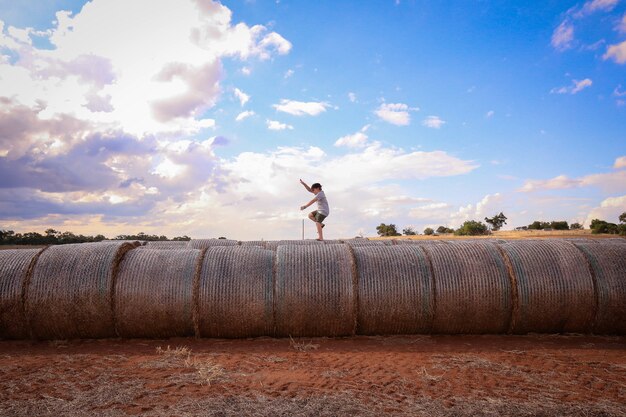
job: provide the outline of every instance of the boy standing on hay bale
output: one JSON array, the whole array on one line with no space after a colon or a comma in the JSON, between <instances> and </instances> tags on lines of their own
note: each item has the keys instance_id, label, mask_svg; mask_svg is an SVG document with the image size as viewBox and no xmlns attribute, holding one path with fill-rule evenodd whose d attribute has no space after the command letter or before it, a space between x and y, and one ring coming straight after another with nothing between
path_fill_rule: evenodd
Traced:
<instances>
[{"instance_id":1,"label":"boy standing on hay bale","mask_svg":"<svg viewBox=\"0 0 626 417\"><path fill-rule=\"evenodd\" d=\"M323 241L323 235L322 230L325 225L323 223L324 219L329 215L329 207L327 199L324 192L322 191L322 187L319 183L315 183L310 187L300 179L300 183L311 193L315 194L315 197L308 203L300 207L301 211L312 205L313 203L317 202L317 209L309 213L309 218L316 223L318 235L318 241Z\"/></svg>"}]
</instances>

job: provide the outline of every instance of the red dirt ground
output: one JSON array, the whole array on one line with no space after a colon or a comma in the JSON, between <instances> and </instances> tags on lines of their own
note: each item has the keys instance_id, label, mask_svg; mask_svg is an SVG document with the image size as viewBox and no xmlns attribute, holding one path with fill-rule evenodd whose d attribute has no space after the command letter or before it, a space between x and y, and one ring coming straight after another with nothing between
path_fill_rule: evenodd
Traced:
<instances>
[{"instance_id":1,"label":"red dirt ground","mask_svg":"<svg viewBox=\"0 0 626 417\"><path fill-rule=\"evenodd\" d=\"M410 336L298 339L208 340L186 339L152 340L96 340L44 342L0 341L0 416L225 416L230 415L293 416L391 415L458 416L465 415L514 416L626 416L626 337L531 335L527 336Z\"/></svg>"}]
</instances>

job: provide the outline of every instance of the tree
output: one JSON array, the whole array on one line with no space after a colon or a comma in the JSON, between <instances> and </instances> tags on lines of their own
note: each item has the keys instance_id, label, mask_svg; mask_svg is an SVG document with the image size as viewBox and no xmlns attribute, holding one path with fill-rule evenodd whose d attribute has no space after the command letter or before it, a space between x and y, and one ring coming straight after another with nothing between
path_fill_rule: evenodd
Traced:
<instances>
[{"instance_id":1,"label":"tree","mask_svg":"<svg viewBox=\"0 0 626 417\"><path fill-rule=\"evenodd\" d=\"M403 234L407 236L412 236L417 234L412 227L408 227L404 229L403 230Z\"/></svg>"},{"instance_id":2,"label":"tree","mask_svg":"<svg viewBox=\"0 0 626 417\"><path fill-rule=\"evenodd\" d=\"M593 219L590 227L593 234L616 234L621 231L616 224L607 222L603 220Z\"/></svg>"},{"instance_id":3,"label":"tree","mask_svg":"<svg viewBox=\"0 0 626 417\"><path fill-rule=\"evenodd\" d=\"M575 222L577 223L572 223L570 226L570 230L582 230L583 228L583 226L579 223Z\"/></svg>"},{"instance_id":4,"label":"tree","mask_svg":"<svg viewBox=\"0 0 626 417\"><path fill-rule=\"evenodd\" d=\"M395 224L391 224L387 225L388 224L381 223L380 225L376 227L377 232L379 236L383 237L394 236L400 236L400 235L397 231L396 226Z\"/></svg>"},{"instance_id":5,"label":"tree","mask_svg":"<svg viewBox=\"0 0 626 417\"><path fill-rule=\"evenodd\" d=\"M485 221L491 225L491 229L495 231L499 230L504 224L506 224L507 217L501 212L500 213L490 218L485 217Z\"/></svg>"},{"instance_id":6,"label":"tree","mask_svg":"<svg viewBox=\"0 0 626 417\"><path fill-rule=\"evenodd\" d=\"M484 223L471 220L472 221L467 221L455 231L455 235L481 235L488 234L488 227Z\"/></svg>"},{"instance_id":7,"label":"tree","mask_svg":"<svg viewBox=\"0 0 626 417\"><path fill-rule=\"evenodd\" d=\"M529 225L528 224L528 229L533 230L540 230L548 228L552 227L551 226L551 224L547 222L539 221L534 221L534 222Z\"/></svg>"},{"instance_id":8,"label":"tree","mask_svg":"<svg viewBox=\"0 0 626 417\"><path fill-rule=\"evenodd\" d=\"M620 214L619 219L620 223L626 223L626 212L622 212L624 213Z\"/></svg>"},{"instance_id":9,"label":"tree","mask_svg":"<svg viewBox=\"0 0 626 417\"><path fill-rule=\"evenodd\" d=\"M550 227L555 230L568 230L569 228L567 221L553 221L550 223Z\"/></svg>"},{"instance_id":10,"label":"tree","mask_svg":"<svg viewBox=\"0 0 626 417\"><path fill-rule=\"evenodd\" d=\"M441 234L450 233L454 233L454 229L449 228L444 226L439 226L436 230L437 233Z\"/></svg>"},{"instance_id":11,"label":"tree","mask_svg":"<svg viewBox=\"0 0 626 417\"><path fill-rule=\"evenodd\" d=\"M428 227L424 229L424 234L427 235L433 235L434 233L434 229L433 229L429 227Z\"/></svg>"}]
</instances>

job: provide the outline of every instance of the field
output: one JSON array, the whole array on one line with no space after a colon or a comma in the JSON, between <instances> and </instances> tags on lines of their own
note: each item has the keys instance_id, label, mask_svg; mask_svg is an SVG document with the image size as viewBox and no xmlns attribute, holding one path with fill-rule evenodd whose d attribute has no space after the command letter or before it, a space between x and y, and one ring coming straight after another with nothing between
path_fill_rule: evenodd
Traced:
<instances>
[{"instance_id":1,"label":"field","mask_svg":"<svg viewBox=\"0 0 626 417\"><path fill-rule=\"evenodd\" d=\"M626 336L610 336L532 334L528 335L443 335L359 336L348 338L306 338L202 339L191 338L28 341L0 341L0 416L316 416L626 416ZM499 232L489 237L499 239L566 237L604 237L581 232ZM438 239L453 239L449 235Z\"/></svg>"},{"instance_id":2,"label":"field","mask_svg":"<svg viewBox=\"0 0 626 417\"><path fill-rule=\"evenodd\" d=\"M134 415L157 416L339 416L343 415L384 416L408 415L427 416L626 416L626 337L611 337L531 335L527 336L407 336L300 339L207 340L185 339L153 340L96 340L41 342L0 342L0 416L119 416Z\"/></svg>"}]
</instances>

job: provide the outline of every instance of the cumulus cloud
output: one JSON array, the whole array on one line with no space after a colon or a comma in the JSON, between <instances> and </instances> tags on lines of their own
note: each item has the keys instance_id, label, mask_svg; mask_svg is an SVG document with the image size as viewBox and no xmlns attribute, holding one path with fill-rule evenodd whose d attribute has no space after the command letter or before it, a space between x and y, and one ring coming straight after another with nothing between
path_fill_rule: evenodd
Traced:
<instances>
[{"instance_id":1,"label":"cumulus cloud","mask_svg":"<svg viewBox=\"0 0 626 417\"><path fill-rule=\"evenodd\" d=\"M293 126L273 120L267 119L266 124L269 130L273 130L277 131L284 130L293 130Z\"/></svg>"},{"instance_id":2,"label":"cumulus cloud","mask_svg":"<svg viewBox=\"0 0 626 417\"><path fill-rule=\"evenodd\" d=\"M235 88L234 91L235 96L240 102L241 106L243 106L249 101L250 97L250 96L241 91L239 88Z\"/></svg>"},{"instance_id":3,"label":"cumulus cloud","mask_svg":"<svg viewBox=\"0 0 626 417\"><path fill-rule=\"evenodd\" d=\"M428 116L427 118L422 121L422 125L426 126L427 127L437 129L441 128L446 122L437 116Z\"/></svg>"},{"instance_id":4,"label":"cumulus cloud","mask_svg":"<svg viewBox=\"0 0 626 417\"><path fill-rule=\"evenodd\" d=\"M618 223L620 214L626 211L626 195L620 195L622 196L611 197L604 199L599 206L592 208L585 219L585 224L590 226L592 219L598 219L607 221L613 223Z\"/></svg>"},{"instance_id":5,"label":"cumulus cloud","mask_svg":"<svg viewBox=\"0 0 626 417\"><path fill-rule=\"evenodd\" d=\"M324 102L304 102L292 100L285 99L281 99L279 104L272 105L276 110L282 112L297 116L309 115L310 116L316 116L326 111L326 110L330 105Z\"/></svg>"},{"instance_id":6,"label":"cumulus cloud","mask_svg":"<svg viewBox=\"0 0 626 417\"><path fill-rule=\"evenodd\" d=\"M621 192L626 191L626 170L618 170L616 171L607 173L591 174L576 178L570 178L564 175L560 175L551 179L543 180L527 180L518 191L523 192L531 192L547 190L566 189L584 187L597 187L609 192ZM618 158L615 163L615 168L621 168L621 158Z\"/></svg>"},{"instance_id":7,"label":"cumulus cloud","mask_svg":"<svg viewBox=\"0 0 626 417\"><path fill-rule=\"evenodd\" d=\"M616 158L613 168L614 167L615 169L626 168L626 156L623 156Z\"/></svg>"},{"instance_id":8,"label":"cumulus cloud","mask_svg":"<svg viewBox=\"0 0 626 417\"><path fill-rule=\"evenodd\" d=\"M256 114L254 111L248 110L249 111L244 111L238 114L235 119L238 122L245 120L247 118L252 116Z\"/></svg>"},{"instance_id":9,"label":"cumulus cloud","mask_svg":"<svg viewBox=\"0 0 626 417\"><path fill-rule=\"evenodd\" d=\"M617 63L622 64L626 63L626 41L614 45L610 45L607 49L606 53L603 55L603 59L606 60L611 59Z\"/></svg>"},{"instance_id":10,"label":"cumulus cloud","mask_svg":"<svg viewBox=\"0 0 626 417\"><path fill-rule=\"evenodd\" d=\"M385 121L392 124L400 126L405 126L410 124L410 116L409 111L418 111L418 108L409 108L408 104L400 103L382 103L379 107L374 113L380 118Z\"/></svg>"},{"instance_id":11,"label":"cumulus cloud","mask_svg":"<svg viewBox=\"0 0 626 417\"><path fill-rule=\"evenodd\" d=\"M370 125L366 125L361 129L357 132L341 137L336 141L334 145L339 147L343 146L351 148L357 148L366 146L368 143L368 136L365 132L369 129Z\"/></svg>"},{"instance_id":12,"label":"cumulus cloud","mask_svg":"<svg viewBox=\"0 0 626 417\"><path fill-rule=\"evenodd\" d=\"M575 94L581 91L586 88L590 87L593 83L591 79L587 78L583 80L572 80L573 85L569 86L559 87L561 88L555 88L550 91L553 94Z\"/></svg>"},{"instance_id":13,"label":"cumulus cloud","mask_svg":"<svg viewBox=\"0 0 626 417\"><path fill-rule=\"evenodd\" d=\"M216 1L164 0L156 10L150 0L139 0L129 3L122 0L95 0L85 4L79 13L58 12L54 26L47 31L34 33L31 29L14 28L0 31L0 44L17 59L0 61L0 91L3 96L12 98L21 104L33 108L40 103L45 103L39 118L51 118L63 113L91 123L95 128L107 130L113 127L135 135L189 132L198 128L196 118L217 102L221 93L222 60L231 57L243 60L264 59L290 52L291 44L280 35L261 25L248 26L244 23L232 24L230 10ZM54 49L40 49L27 39L34 35L47 37Z\"/></svg>"}]
</instances>

